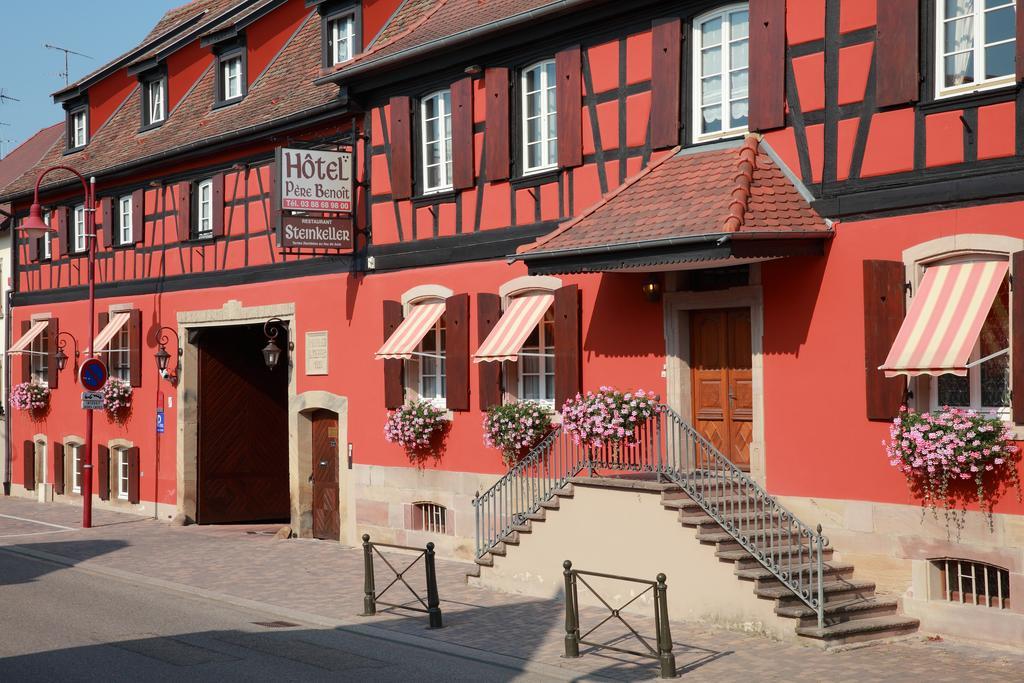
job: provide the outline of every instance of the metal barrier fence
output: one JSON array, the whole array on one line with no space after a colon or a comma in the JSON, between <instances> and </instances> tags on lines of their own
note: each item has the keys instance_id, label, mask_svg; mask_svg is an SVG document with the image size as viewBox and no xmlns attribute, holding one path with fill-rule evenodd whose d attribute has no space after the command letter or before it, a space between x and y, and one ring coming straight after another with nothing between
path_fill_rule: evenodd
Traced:
<instances>
[{"instance_id":1,"label":"metal barrier fence","mask_svg":"<svg viewBox=\"0 0 1024 683\"><path fill-rule=\"evenodd\" d=\"M429 628L443 628L443 623L436 577L434 543L428 542L424 548L391 544L371 542L369 534L364 534L362 538L364 555L364 610L359 616L374 616L378 605L428 614ZM385 602L379 600L387 591L400 581L423 607ZM422 557L424 560L427 596L425 601L405 579L405 575ZM412 551L418 553L411 562L399 571L378 549L380 547ZM395 576L382 591L377 592L375 586L374 563L374 553L382 560Z\"/></svg>"},{"instance_id":2,"label":"metal barrier fence","mask_svg":"<svg viewBox=\"0 0 1024 683\"><path fill-rule=\"evenodd\" d=\"M571 561L567 560L563 563L565 587L565 658L576 658L580 656L579 646L583 644L598 649L604 649L626 654L659 660L661 678L674 678L676 674L676 664L672 646L672 640L667 610L666 575L659 572L655 581L596 572L573 569ZM622 616L622 610L648 593L654 591L654 611L656 635L656 649ZM648 587L617 608L613 608L584 577L594 577L642 584ZM613 619L620 621L637 641L645 647L644 651L627 649L587 640L588 636ZM578 593L578 586L581 582L609 611L609 615L592 628L581 634Z\"/></svg>"}]
</instances>

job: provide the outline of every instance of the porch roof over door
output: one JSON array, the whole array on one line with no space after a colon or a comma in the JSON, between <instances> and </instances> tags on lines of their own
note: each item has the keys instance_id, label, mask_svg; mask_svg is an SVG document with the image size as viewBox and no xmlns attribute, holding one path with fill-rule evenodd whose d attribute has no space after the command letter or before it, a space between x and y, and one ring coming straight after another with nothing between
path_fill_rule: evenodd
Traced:
<instances>
[{"instance_id":1,"label":"porch roof over door","mask_svg":"<svg viewBox=\"0 0 1024 683\"><path fill-rule=\"evenodd\" d=\"M565 273L631 269L638 270L673 269L686 266L713 267L799 255L821 255L824 242L833 236L832 225L816 213L809 204L810 195L774 160L765 144L752 135L743 141L689 150L673 149L574 219L531 244L521 247L511 260L523 260L533 273Z\"/></svg>"}]
</instances>

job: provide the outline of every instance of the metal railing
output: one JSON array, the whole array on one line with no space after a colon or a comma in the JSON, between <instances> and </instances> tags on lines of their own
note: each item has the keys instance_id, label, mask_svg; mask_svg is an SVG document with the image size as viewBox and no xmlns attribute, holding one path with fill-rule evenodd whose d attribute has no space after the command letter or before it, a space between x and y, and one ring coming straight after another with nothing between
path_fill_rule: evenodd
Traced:
<instances>
[{"instance_id":1,"label":"metal railing","mask_svg":"<svg viewBox=\"0 0 1024 683\"><path fill-rule=\"evenodd\" d=\"M571 561L567 560L563 563L566 602L565 613L565 658L575 658L580 656L579 646L583 644L596 649L606 649L621 653L659 660L661 678L674 678L676 674L676 663L672 647L672 640L667 610L667 597L666 574L659 573L655 581L596 572L573 569ZM623 617L622 611L652 590L654 594L655 648ZM593 577L640 584L648 586L619 607L613 608L585 577ZM626 649L605 643L587 640L589 636L615 618L628 630L632 637L644 647L643 651ZM581 582L608 610L609 615L585 632L581 633L578 586Z\"/></svg>"},{"instance_id":2,"label":"metal railing","mask_svg":"<svg viewBox=\"0 0 1024 683\"><path fill-rule=\"evenodd\" d=\"M556 429L486 491L474 497L477 557L482 557L524 523L573 478L585 471L591 476L603 472L648 472L679 486L712 519L789 590L817 613L819 627L824 626L824 552L829 543L819 527L812 530L746 474L674 411L667 409L638 428L631 443L596 448L578 444L561 428Z\"/></svg>"},{"instance_id":3,"label":"metal railing","mask_svg":"<svg viewBox=\"0 0 1024 683\"><path fill-rule=\"evenodd\" d=\"M431 541L423 548L409 546L371 542L369 534L364 534L362 538L364 555L364 610L359 616L374 616L378 605L417 612L426 613L428 617L429 628L442 628L443 624L436 575L434 545ZM413 587L405 580L405 575L422 557L424 561L427 597L425 601ZM400 582L404 585L421 606L384 602L379 599L391 588ZM405 567L399 570L377 549L380 547L411 551L418 553ZM377 592L375 586L374 559L375 552L395 576L382 591Z\"/></svg>"}]
</instances>

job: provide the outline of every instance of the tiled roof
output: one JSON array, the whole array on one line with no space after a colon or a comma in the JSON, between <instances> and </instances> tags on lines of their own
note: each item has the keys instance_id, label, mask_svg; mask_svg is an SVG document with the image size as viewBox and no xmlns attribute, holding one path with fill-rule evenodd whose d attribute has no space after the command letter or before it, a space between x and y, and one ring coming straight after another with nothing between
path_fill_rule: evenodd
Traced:
<instances>
[{"instance_id":1,"label":"tiled roof","mask_svg":"<svg viewBox=\"0 0 1024 683\"><path fill-rule=\"evenodd\" d=\"M207 12L213 16L234 5L246 0L192 0L192 1L168 11L146 37L143 41L144 43L166 33L202 12Z\"/></svg>"},{"instance_id":2,"label":"tiled roof","mask_svg":"<svg viewBox=\"0 0 1024 683\"><path fill-rule=\"evenodd\" d=\"M40 130L0 160L0 195L5 187L23 175L30 169L36 165L43 156L55 146L60 146L63 140L64 123L62 122Z\"/></svg>"},{"instance_id":3,"label":"tiled roof","mask_svg":"<svg viewBox=\"0 0 1024 683\"><path fill-rule=\"evenodd\" d=\"M263 74L254 82L243 100L234 105L213 109L214 91L214 68L208 68L189 93L170 114L166 122L160 127L139 133L140 89L136 87L121 107L94 135L84 150L63 157L64 145L55 145L38 166L42 167L60 162L72 165L85 175L103 175L119 168L191 146L208 144L217 138L296 115L336 101L336 88L316 86L313 82L321 67L321 47L315 10L311 9L307 18L294 36ZM0 196L12 196L30 190L35 176L31 171L0 191ZM67 180L69 176L60 172L47 176L47 185Z\"/></svg>"},{"instance_id":4,"label":"tiled roof","mask_svg":"<svg viewBox=\"0 0 1024 683\"><path fill-rule=\"evenodd\" d=\"M721 235L770 237L803 234L827 236L831 230L767 153L759 147L757 139L751 135L739 145L707 151L688 151L671 153L632 178L577 217L563 224L553 232L518 251L527 258L597 248L613 250L678 238L705 235Z\"/></svg>"}]
</instances>

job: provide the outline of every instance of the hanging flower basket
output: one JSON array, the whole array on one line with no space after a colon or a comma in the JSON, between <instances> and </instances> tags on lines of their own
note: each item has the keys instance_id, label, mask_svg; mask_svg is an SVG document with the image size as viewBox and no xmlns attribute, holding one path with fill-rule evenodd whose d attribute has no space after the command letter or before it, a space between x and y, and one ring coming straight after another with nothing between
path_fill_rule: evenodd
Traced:
<instances>
[{"instance_id":1,"label":"hanging flower basket","mask_svg":"<svg viewBox=\"0 0 1024 683\"><path fill-rule=\"evenodd\" d=\"M655 393L639 389L633 392L622 393L611 387L602 386L598 392L588 392L584 395L580 394L566 402L561 410L563 429L572 436L576 444L600 448L612 443L633 444L637 438L637 428L665 409Z\"/></svg>"},{"instance_id":2,"label":"hanging flower basket","mask_svg":"<svg viewBox=\"0 0 1024 683\"><path fill-rule=\"evenodd\" d=\"M485 446L501 450L504 463L508 466L512 466L528 454L551 430L552 410L548 407L535 401L519 401L492 407L485 414L483 422Z\"/></svg>"},{"instance_id":3,"label":"hanging flower basket","mask_svg":"<svg viewBox=\"0 0 1024 683\"><path fill-rule=\"evenodd\" d=\"M999 483L1009 481L1016 487L1018 500L1021 496L1017 467L1017 447L1014 443L1012 430L999 419L987 417L971 410L945 407L933 412L919 413L903 407L890 428L890 440L884 443L890 464L905 475L913 493L920 496L925 507L930 508L936 517L939 504L944 508L948 532L951 521L962 529L966 510L962 489L964 484L971 482L979 505L988 517L991 529L993 503ZM956 515L957 499L961 502L961 515Z\"/></svg>"},{"instance_id":4,"label":"hanging flower basket","mask_svg":"<svg viewBox=\"0 0 1024 683\"><path fill-rule=\"evenodd\" d=\"M49 405L51 391L47 385L34 381L20 383L13 386L10 395L10 403L15 409L34 412L41 412L46 410Z\"/></svg>"},{"instance_id":5,"label":"hanging flower basket","mask_svg":"<svg viewBox=\"0 0 1024 683\"><path fill-rule=\"evenodd\" d=\"M389 413L384 430L385 439L389 442L395 443L404 448L411 462L421 464L430 456L437 457L443 448L444 437L447 433L449 423L445 418L445 412L428 401L418 400Z\"/></svg>"},{"instance_id":6,"label":"hanging flower basket","mask_svg":"<svg viewBox=\"0 0 1024 683\"><path fill-rule=\"evenodd\" d=\"M116 419L122 419L131 411L133 390L129 381L117 378L109 378L102 390L103 392L104 408L108 415Z\"/></svg>"}]
</instances>

